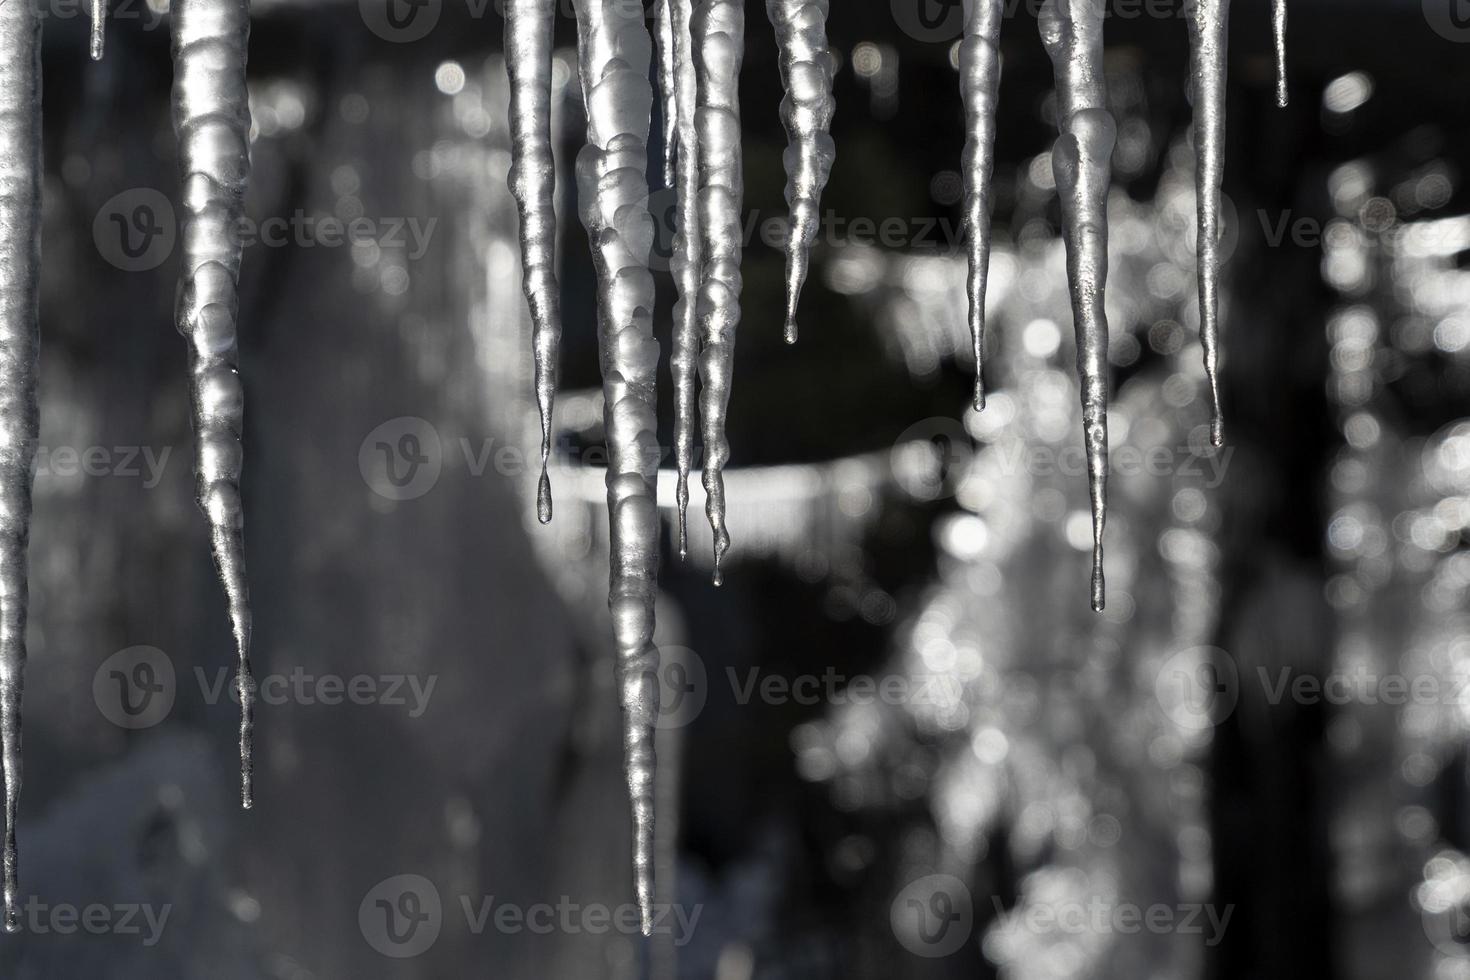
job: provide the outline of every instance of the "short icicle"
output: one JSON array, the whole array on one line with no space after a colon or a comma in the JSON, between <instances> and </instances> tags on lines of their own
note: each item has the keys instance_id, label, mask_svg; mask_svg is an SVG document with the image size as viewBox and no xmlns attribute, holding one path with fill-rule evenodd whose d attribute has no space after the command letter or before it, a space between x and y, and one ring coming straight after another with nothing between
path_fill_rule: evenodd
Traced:
<instances>
[{"instance_id":1,"label":"short icicle","mask_svg":"<svg viewBox=\"0 0 1470 980\"><path fill-rule=\"evenodd\" d=\"M687 559L688 537L687 530L688 484L693 462L698 406L697 376L700 351L698 306L703 250L699 218L699 148L695 121L698 81L691 32L692 0L670 0L673 43L677 156L676 169L677 220L671 266L679 295L674 307L671 363L675 392L675 455L677 472L678 548L681 561Z\"/></svg>"},{"instance_id":2,"label":"short icicle","mask_svg":"<svg viewBox=\"0 0 1470 980\"><path fill-rule=\"evenodd\" d=\"M1003 0L965 0L965 35L959 51L959 68L966 125L966 140L963 152L964 219L968 248L968 315L975 361L974 407L979 412L985 405L983 374L986 294L991 243L991 221L996 113L1000 76L999 35L1003 12Z\"/></svg>"},{"instance_id":3,"label":"short icicle","mask_svg":"<svg viewBox=\"0 0 1470 980\"><path fill-rule=\"evenodd\" d=\"M1188 25L1191 49L1191 82L1195 113L1194 136L1196 159L1197 230L1197 265L1200 329L1205 371L1211 399L1211 444L1217 447L1224 441L1218 382L1219 325L1218 320L1218 286L1220 271L1221 195L1225 133L1225 91L1230 0L1193 0Z\"/></svg>"},{"instance_id":4,"label":"short icicle","mask_svg":"<svg viewBox=\"0 0 1470 980\"><path fill-rule=\"evenodd\" d=\"M1287 75L1287 0L1272 0L1272 19L1276 75L1276 98L1278 106L1284 108L1289 102Z\"/></svg>"},{"instance_id":5,"label":"short icicle","mask_svg":"<svg viewBox=\"0 0 1470 980\"><path fill-rule=\"evenodd\" d=\"M619 0L577 0L580 70L588 118L588 140L577 161L580 215L591 241L597 284L598 327L608 454L607 481L610 522L610 609L618 660L618 680L623 710L625 770L632 808L634 875L644 935L651 934L653 901L655 733L659 697L657 680L658 652L653 643L659 550L659 516L655 497L659 456L656 433L656 374L660 349L653 335L654 281L648 267L654 228L648 209L647 156L653 94L648 78L652 42L638 7Z\"/></svg>"},{"instance_id":6,"label":"short icicle","mask_svg":"<svg viewBox=\"0 0 1470 980\"><path fill-rule=\"evenodd\" d=\"M512 161L508 179L519 213L523 287L533 324L534 386L541 427L541 468L536 501L538 520L544 525L552 520L553 504L548 470L553 436L553 415L557 378L557 366L562 327L555 265L556 219L554 207L555 172L551 139L551 72L555 0L509 0L507 7L507 65L511 94Z\"/></svg>"},{"instance_id":7,"label":"short icicle","mask_svg":"<svg viewBox=\"0 0 1470 980\"><path fill-rule=\"evenodd\" d=\"M740 317L743 180L740 109L738 84L744 49L744 8L737 0L699 0L692 23L699 79L699 100L696 123L699 146L699 219L705 250L698 309L702 346L700 357L700 408L704 455L702 479L706 495L706 511L714 539L714 584L723 582L723 560L729 548L723 470L730 457L726 420L731 389L734 347Z\"/></svg>"},{"instance_id":8,"label":"short icicle","mask_svg":"<svg viewBox=\"0 0 1470 980\"><path fill-rule=\"evenodd\" d=\"M834 65L825 34L830 0L767 0L767 14L774 28L779 52L779 67L785 94L780 113L789 138L783 161L788 178L785 194L791 214L786 250L786 304L784 336L786 343L796 343L798 331L796 317L800 294L807 277L810 252L821 226L820 199L835 159L835 146L829 131L836 106L832 91Z\"/></svg>"},{"instance_id":9,"label":"short icicle","mask_svg":"<svg viewBox=\"0 0 1470 980\"><path fill-rule=\"evenodd\" d=\"M10 933L20 929L16 825L22 778L22 701L28 598L28 548L32 502L32 480L38 436L37 382L39 335L42 164L41 89L41 14L36 0L10 0L0 6L0 168L0 761L3 765L5 807L3 857L4 927Z\"/></svg>"},{"instance_id":10,"label":"short icicle","mask_svg":"<svg viewBox=\"0 0 1470 980\"><path fill-rule=\"evenodd\" d=\"M1105 310L1105 287L1107 272L1107 198L1110 181L1110 161L1116 138L1115 122L1106 108L1102 37L1103 8L1093 0L1046 0L1038 17L1043 43L1053 63L1057 89L1059 137L1052 152L1053 169L1060 202L1076 340L1094 541L1091 600L1094 611L1104 608L1103 536L1105 527L1108 443L1107 430L1107 371L1108 327Z\"/></svg>"},{"instance_id":11,"label":"short icicle","mask_svg":"<svg viewBox=\"0 0 1470 980\"><path fill-rule=\"evenodd\" d=\"M246 74L250 13L248 0L175 0L172 7L174 76L173 115L182 177L181 276L176 305L176 327L187 340L193 421L197 440L196 495L209 523L214 560L225 591L238 660L236 683L241 707L239 736L242 806L252 806L254 688L249 659L251 620L244 556L240 480L242 464L243 390L237 368L238 277L242 252L239 231L249 173L249 114Z\"/></svg>"},{"instance_id":12,"label":"short icicle","mask_svg":"<svg viewBox=\"0 0 1470 980\"><path fill-rule=\"evenodd\" d=\"M95 61L100 61L104 55L105 31L107 12L106 0L90 0L90 58Z\"/></svg>"}]
</instances>

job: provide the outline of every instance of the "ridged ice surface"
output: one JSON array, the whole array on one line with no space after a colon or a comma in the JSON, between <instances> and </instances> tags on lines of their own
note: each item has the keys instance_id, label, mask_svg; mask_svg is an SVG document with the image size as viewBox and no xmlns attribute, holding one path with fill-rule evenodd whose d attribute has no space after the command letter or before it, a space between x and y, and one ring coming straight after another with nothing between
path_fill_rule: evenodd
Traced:
<instances>
[{"instance_id":1,"label":"ridged ice surface","mask_svg":"<svg viewBox=\"0 0 1470 980\"><path fill-rule=\"evenodd\" d=\"M1111 156L1116 140L1116 126L1106 107L1102 41L1103 7L1092 0L1046 0L1038 17L1043 43L1053 63L1057 92L1059 137L1052 152L1053 169L1060 202L1075 329L1094 542L1091 600L1095 611L1104 607L1103 536L1105 527L1108 442L1107 427L1107 371L1108 327L1104 305L1107 270L1107 206Z\"/></svg>"},{"instance_id":2,"label":"ridged ice surface","mask_svg":"<svg viewBox=\"0 0 1470 980\"><path fill-rule=\"evenodd\" d=\"M985 397L983 380L985 305L991 242L992 177L995 157L996 113L1001 67L998 43L1003 13L1003 0L965 0L965 33L959 51L959 67L966 132L962 164L964 195L964 218L967 237L969 267L967 284L968 316L975 361L974 407L978 410L984 409Z\"/></svg>"},{"instance_id":3,"label":"ridged ice surface","mask_svg":"<svg viewBox=\"0 0 1470 980\"><path fill-rule=\"evenodd\" d=\"M241 799L245 808L252 805L253 690L249 659L251 620L243 548L243 516L241 497L243 390L237 369L238 275L241 261L240 224L249 172L249 111L246 84L249 0L176 0L171 9L174 68L173 111L181 176L181 276L176 304L176 327L187 341L193 420L197 438L196 496L209 524L214 560L225 591L238 659L236 682L241 704L240 729Z\"/></svg>"},{"instance_id":4,"label":"ridged ice surface","mask_svg":"<svg viewBox=\"0 0 1470 980\"><path fill-rule=\"evenodd\" d=\"M608 453L607 484L611 543L610 608L618 659L618 680L623 708L625 767L632 808L635 883L646 935L652 929L655 736L658 652L653 643L660 529L656 498L659 451L656 434L656 372L660 350L653 335L654 283L648 264L654 230L648 210L647 155L653 93L649 81L651 39L638 7L619 0L577 0L579 59L588 116L588 144L578 156L579 211L592 245L597 282L598 327Z\"/></svg>"},{"instance_id":5,"label":"ridged ice surface","mask_svg":"<svg viewBox=\"0 0 1470 980\"><path fill-rule=\"evenodd\" d=\"M1223 443L1223 430L1218 380L1219 325L1218 320L1218 286L1220 271L1221 197L1225 132L1225 94L1230 0L1193 0L1188 21L1191 55L1191 83L1194 107L1194 139L1196 155L1197 265L1201 339L1205 370L1211 398L1211 443L1217 447Z\"/></svg>"},{"instance_id":6,"label":"ridged ice surface","mask_svg":"<svg viewBox=\"0 0 1470 980\"><path fill-rule=\"evenodd\" d=\"M551 72L555 0L508 0L506 51L511 94L510 107L512 154L509 182L519 213L523 287L533 323L534 384L541 425L541 470L537 493L537 516L543 525L552 519L553 505L548 469L559 350L562 327L555 265L556 217L554 206L555 175L551 139Z\"/></svg>"},{"instance_id":7,"label":"ridged ice surface","mask_svg":"<svg viewBox=\"0 0 1470 980\"><path fill-rule=\"evenodd\" d=\"M723 470L730 457L726 421L732 381L734 348L740 317L743 180L740 107L738 85L744 47L744 12L742 4L728 0L702 0L696 6L692 23L700 88L696 123L699 146L699 218L705 250L698 309L702 348L700 355L700 408L704 455L702 479L706 495L706 511L714 538L714 583L722 584L722 561L729 548Z\"/></svg>"},{"instance_id":8,"label":"ridged ice surface","mask_svg":"<svg viewBox=\"0 0 1470 980\"><path fill-rule=\"evenodd\" d=\"M1289 99L1286 64L1287 54L1287 7L1286 0L1272 0L1272 20L1276 75L1276 95L1278 107L1287 107Z\"/></svg>"},{"instance_id":9,"label":"ridged ice surface","mask_svg":"<svg viewBox=\"0 0 1470 980\"><path fill-rule=\"evenodd\" d=\"M693 0L670 0L675 102L677 156L675 180L677 199L677 221L671 265L679 296L674 307L671 364L675 394L675 455L677 474L676 494L679 556L684 560L688 550L687 512L689 500L688 482L693 463L695 433L698 423L698 375L700 344L698 301L703 263L703 248L699 217L699 145L696 122L698 79L692 34Z\"/></svg>"},{"instance_id":10,"label":"ridged ice surface","mask_svg":"<svg viewBox=\"0 0 1470 980\"><path fill-rule=\"evenodd\" d=\"M38 437L37 366L39 343L39 289L42 169L41 118L41 17L35 0L10 0L0 5L0 757L4 770L4 823L3 882L6 931L19 929L17 852L15 830L22 771L21 743L23 674L25 669L28 590L27 553L31 512L32 475Z\"/></svg>"},{"instance_id":11,"label":"ridged ice surface","mask_svg":"<svg viewBox=\"0 0 1470 980\"><path fill-rule=\"evenodd\" d=\"M796 317L800 294L807 277L810 251L821 225L820 200L835 159L835 145L829 131L836 106L832 91L834 65L826 39L826 23L829 11L829 0L767 0L767 10L778 43L780 75L786 94L781 106L781 117L789 138L783 161L788 178L785 194L790 212L790 227L786 250L786 306L784 334L787 343L795 343L798 331Z\"/></svg>"}]
</instances>

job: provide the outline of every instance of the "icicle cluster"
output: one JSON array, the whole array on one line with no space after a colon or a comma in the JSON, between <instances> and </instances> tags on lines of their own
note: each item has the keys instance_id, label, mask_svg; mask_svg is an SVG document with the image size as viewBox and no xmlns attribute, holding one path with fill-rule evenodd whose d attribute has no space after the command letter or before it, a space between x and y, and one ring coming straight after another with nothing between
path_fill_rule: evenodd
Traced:
<instances>
[{"instance_id":1,"label":"icicle cluster","mask_svg":"<svg viewBox=\"0 0 1470 980\"><path fill-rule=\"evenodd\" d=\"M548 469L553 434L552 421L561 330L559 292L555 269L556 218L554 208L555 173L551 147L551 69L555 0L509 0L506 11L507 25L506 54L511 93L510 119L513 148L509 182L519 210L524 290L533 321L534 382L541 427L541 471L537 495L537 517L543 525L552 519L553 504Z\"/></svg>"},{"instance_id":2,"label":"icicle cluster","mask_svg":"<svg viewBox=\"0 0 1470 980\"><path fill-rule=\"evenodd\" d=\"M695 9L693 23L699 84L696 126L699 149L699 222L704 241L704 265L698 303L700 335L700 409L704 454L702 481L706 494L706 512L714 538L714 584L723 582L722 561L729 548L723 470L730 457L726 421L733 370L734 347L740 318L743 180L739 78L744 48L744 7L738 0L702 0Z\"/></svg>"},{"instance_id":3,"label":"icicle cluster","mask_svg":"<svg viewBox=\"0 0 1470 980\"><path fill-rule=\"evenodd\" d=\"M652 42L638 7L618 0L577 0L581 76L588 117L587 145L578 156L579 212L592 244L598 288L598 327L609 457L607 481L611 545L610 601L624 720L625 768L632 806L635 883L646 935L652 928L654 813L654 734L658 707L657 650L653 642L658 560L659 518L656 501L658 460L655 409L659 347L653 336L654 282L648 266L654 228L648 210L647 160L652 94L648 79Z\"/></svg>"},{"instance_id":4,"label":"icicle cluster","mask_svg":"<svg viewBox=\"0 0 1470 980\"><path fill-rule=\"evenodd\" d=\"M808 273L809 253L820 227L820 198L835 159L835 145L828 131L836 108L832 92L834 64L827 46L826 29L829 0L767 0L768 16L774 28L779 51L779 70L786 93L780 112L790 142L783 158L788 180L784 193L792 216L786 248L786 306L784 335L787 343L795 343L798 331L796 317L800 294Z\"/></svg>"},{"instance_id":5,"label":"icicle cluster","mask_svg":"<svg viewBox=\"0 0 1470 980\"><path fill-rule=\"evenodd\" d=\"M176 0L171 9L174 65L173 112L182 179L182 265L175 313L177 330L187 339L191 397L197 441L196 495L209 523L214 560L225 591L238 659L236 682L241 704L240 730L241 798L244 807L252 806L253 685L249 660L251 620L244 560L241 494L243 390L237 370L238 277L241 261L240 225L249 170L249 110L246 82L249 0Z\"/></svg>"},{"instance_id":6,"label":"icicle cluster","mask_svg":"<svg viewBox=\"0 0 1470 980\"><path fill-rule=\"evenodd\" d=\"M1092 0L1046 0L1039 19L1042 41L1053 63L1056 78L1058 135L1051 158L1060 202L1076 337L1094 543L1091 600L1094 611L1104 607L1103 540L1106 516L1107 452L1107 371L1108 327L1105 310L1105 287L1108 265L1107 195L1110 183L1111 156L1116 138L1115 122L1106 108L1102 39L1103 9Z\"/></svg>"},{"instance_id":7,"label":"icicle cluster","mask_svg":"<svg viewBox=\"0 0 1470 980\"><path fill-rule=\"evenodd\" d=\"M1219 327L1218 322L1218 285L1220 272L1221 196L1225 131L1225 88L1230 0L1195 0L1190 7L1188 25L1191 49L1191 78L1195 115L1197 227L1197 256L1200 332L1206 376L1211 396L1211 443L1218 447L1224 441L1218 382Z\"/></svg>"},{"instance_id":8,"label":"icicle cluster","mask_svg":"<svg viewBox=\"0 0 1470 980\"><path fill-rule=\"evenodd\" d=\"M30 526L32 479L38 432L37 380L42 168L41 145L41 15L35 0L11 0L0 5L0 760L3 764L4 804L3 883L6 931L19 929L16 817L22 780L21 707L26 650L28 583L27 552Z\"/></svg>"},{"instance_id":9,"label":"icicle cluster","mask_svg":"<svg viewBox=\"0 0 1470 980\"><path fill-rule=\"evenodd\" d=\"M959 51L959 67L966 128L966 140L963 152L964 217L969 253L968 294L970 327L975 361L974 407L983 411L985 400L983 380L985 303L991 242L992 178L1000 70L999 35L1003 12L1003 0L965 0L965 34Z\"/></svg>"}]
</instances>

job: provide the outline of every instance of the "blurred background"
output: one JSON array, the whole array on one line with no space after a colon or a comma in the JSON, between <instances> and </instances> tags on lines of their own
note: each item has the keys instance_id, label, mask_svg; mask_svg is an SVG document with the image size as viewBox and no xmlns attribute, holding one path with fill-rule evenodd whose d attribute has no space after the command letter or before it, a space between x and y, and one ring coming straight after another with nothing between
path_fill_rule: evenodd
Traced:
<instances>
[{"instance_id":1,"label":"blurred background","mask_svg":"<svg viewBox=\"0 0 1470 980\"><path fill-rule=\"evenodd\" d=\"M784 171L774 42L762 4L749 3L743 90L747 226L744 309L730 419L732 567L721 590L709 584L709 533L696 495L688 564L663 547L658 929L649 941L630 927L629 829L606 603L607 545L592 273L570 173L584 131L569 5L559 23L555 97L564 321L553 525L534 522L536 427L509 166L502 16L494 1L257 3L250 49L254 164L240 322L247 405L245 487L259 705L255 811L237 810L230 639L193 489L184 343L172 327L177 199L166 8L117 2L103 63L88 63L82 4L46 0L42 447L36 482L22 836L23 931L0 939L0 970L14 978L933 978L1470 977L1470 759L1466 752L1470 566L1470 191L1470 14L1458 0L1291 0L1289 108L1274 107L1268 3L1236 3L1231 34L1222 333L1226 447L1209 450L1195 288L1193 160L1183 4L1114 0L1107 32L1108 99L1119 126L1111 203L1112 460L1106 613L1087 608L1089 531L1071 321L1050 158L1056 102L1031 3L1010 4L1004 28L985 413L972 413L960 225L959 2L834 3L837 158L795 348L780 342ZM661 340L668 354L672 191L656 188ZM673 444L665 367L660 439Z\"/></svg>"}]
</instances>

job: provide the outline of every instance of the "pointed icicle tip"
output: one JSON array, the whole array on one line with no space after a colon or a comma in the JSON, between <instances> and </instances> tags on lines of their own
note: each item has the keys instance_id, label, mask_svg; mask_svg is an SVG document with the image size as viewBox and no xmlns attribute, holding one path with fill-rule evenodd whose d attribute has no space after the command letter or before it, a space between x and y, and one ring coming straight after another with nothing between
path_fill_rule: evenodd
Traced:
<instances>
[{"instance_id":1,"label":"pointed icicle tip","mask_svg":"<svg viewBox=\"0 0 1470 980\"><path fill-rule=\"evenodd\" d=\"M548 524L552 521L553 511L553 504L550 481L546 467L543 465L538 484L537 497L537 511L538 521L544 525Z\"/></svg>"},{"instance_id":2,"label":"pointed icicle tip","mask_svg":"<svg viewBox=\"0 0 1470 980\"><path fill-rule=\"evenodd\" d=\"M986 406L986 395L982 379L977 376L975 382L973 400L973 408L977 413L983 412Z\"/></svg>"},{"instance_id":3,"label":"pointed icicle tip","mask_svg":"<svg viewBox=\"0 0 1470 980\"><path fill-rule=\"evenodd\" d=\"M14 905L12 899L7 899L4 920L4 929L6 933L14 934L20 932L20 918L19 911Z\"/></svg>"},{"instance_id":4,"label":"pointed icicle tip","mask_svg":"<svg viewBox=\"0 0 1470 980\"><path fill-rule=\"evenodd\" d=\"M1094 612L1102 612L1105 607L1105 584L1102 549L1100 544L1094 548L1093 568L1091 583L1091 607Z\"/></svg>"}]
</instances>

